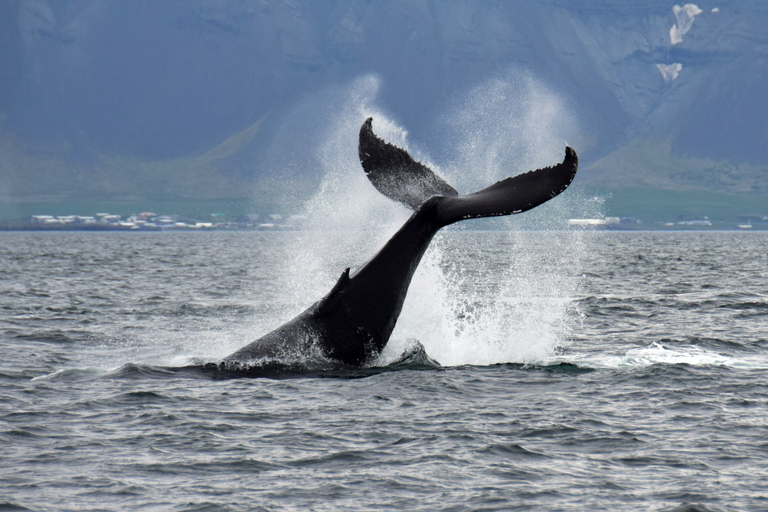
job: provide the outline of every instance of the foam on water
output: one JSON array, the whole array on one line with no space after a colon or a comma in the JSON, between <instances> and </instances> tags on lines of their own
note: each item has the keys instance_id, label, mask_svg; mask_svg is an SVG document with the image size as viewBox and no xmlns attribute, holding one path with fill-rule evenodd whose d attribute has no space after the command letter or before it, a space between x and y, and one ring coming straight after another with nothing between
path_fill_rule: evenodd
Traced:
<instances>
[{"instance_id":1,"label":"foam on water","mask_svg":"<svg viewBox=\"0 0 768 512\"><path fill-rule=\"evenodd\" d=\"M694 345L688 345L673 347L666 346L659 342L653 342L647 346L628 350L623 354L618 355L614 354L601 355L591 354L584 356L557 358L557 362L568 362L580 366L598 369L626 369L646 367L659 364L668 365L682 364L699 367L710 366L720 366L744 369L768 369L768 364L763 357L755 356L734 357Z\"/></svg>"},{"instance_id":2,"label":"foam on water","mask_svg":"<svg viewBox=\"0 0 768 512\"><path fill-rule=\"evenodd\" d=\"M311 230L301 233L285 255L286 267L282 284L287 304L294 304L288 318L327 293L345 267L358 268L373 256L410 215L410 211L380 195L369 183L360 166L357 154L358 131L364 119L373 115L375 132L382 138L410 151L412 155L448 178L463 193L480 189L508 176L560 162L572 123L558 98L529 76L521 78L494 79L476 88L465 101L454 104L441 120L452 133L445 141L457 149L448 165L442 168L417 148L410 148L406 130L374 104L380 84L375 77L363 77L349 85L334 115L325 120L323 140L311 157L324 174L318 191L303 207ZM471 260L472 269L455 262L468 249L450 228L438 234L413 279L400 320L378 364L395 361L418 340L431 358L444 365L485 364L508 362L540 362L551 356L555 348L566 343L575 315L569 298L574 296L578 281L572 269L585 249L577 233L550 230L564 225L568 199L560 197L537 209L536 224L547 243L530 245L531 234L519 231L527 223L508 218L488 225L503 226L510 231L500 236L499 247L481 247L483 254L492 252L504 278L490 284L481 278L490 274L481 257ZM531 212L518 217L531 217Z\"/></svg>"}]
</instances>

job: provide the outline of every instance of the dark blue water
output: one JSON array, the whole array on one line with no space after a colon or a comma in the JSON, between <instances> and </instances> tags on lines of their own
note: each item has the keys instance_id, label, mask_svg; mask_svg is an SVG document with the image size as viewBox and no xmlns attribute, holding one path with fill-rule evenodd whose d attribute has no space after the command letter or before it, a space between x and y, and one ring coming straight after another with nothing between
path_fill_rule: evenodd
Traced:
<instances>
[{"instance_id":1,"label":"dark blue water","mask_svg":"<svg viewBox=\"0 0 768 512\"><path fill-rule=\"evenodd\" d=\"M383 356L367 369L320 368L308 373L270 373L247 377L223 374L209 365L310 305L347 265L360 265L383 235L376 234L369 246L340 252L332 263L324 260L311 240L325 237L318 233L0 233L0 510L665 510L768 510L768 234L762 233L692 232L448 232L437 239L416 279L401 322Z\"/></svg>"}]
</instances>

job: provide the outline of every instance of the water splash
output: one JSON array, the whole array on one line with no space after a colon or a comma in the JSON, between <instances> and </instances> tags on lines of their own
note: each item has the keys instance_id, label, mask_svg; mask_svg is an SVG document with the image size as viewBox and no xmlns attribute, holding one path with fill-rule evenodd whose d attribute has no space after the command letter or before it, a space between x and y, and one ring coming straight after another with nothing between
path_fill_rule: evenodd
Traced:
<instances>
[{"instance_id":1,"label":"water splash","mask_svg":"<svg viewBox=\"0 0 768 512\"><path fill-rule=\"evenodd\" d=\"M541 363L552 357L557 348L566 344L572 327L580 320L571 300L578 292L581 259L588 249L581 233L563 231L567 214L581 198L569 192L523 215L480 221L468 221L438 235L416 275L398 325L390 342L394 347L408 336L419 338L429 355L444 365L489 364L506 362ZM444 140L455 150L449 164L440 169L461 192L473 191L520 172L551 165L561 160L568 140L579 139L576 124L558 96L528 74L512 70L503 78L494 78L478 86L464 99L451 106L441 119L449 129ZM496 232L460 232L465 227L487 227L504 229Z\"/></svg>"},{"instance_id":2,"label":"water splash","mask_svg":"<svg viewBox=\"0 0 768 512\"><path fill-rule=\"evenodd\" d=\"M579 232L549 231L455 231L445 233L438 237L415 276L396 329L382 358L392 358L410 338L417 338L430 356L444 366L469 364L482 365L501 363L547 363L558 348L568 344L572 327L580 321L572 298L577 295L579 261L571 256L584 250Z\"/></svg>"},{"instance_id":3,"label":"water splash","mask_svg":"<svg viewBox=\"0 0 768 512\"><path fill-rule=\"evenodd\" d=\"M362 120L373 115L375 131L380 137L412 152L413 156L447 176L463 192L473 191L518 172L554 164L562 159L568 131L575 129L559 98L529 76L512 79L493 79L474 90L462 104L453 105L442 119L453 133L446 140L457 149L444 170L418 148L410 148L406 131L375 105L380 83L375 77L364 77L347 86L337 112L323 124L324 139L313 156L313 165L318 165L323 177L317 193L303 207L311 229L300 234L284 258L287 263L283 283L287 320L327 292L345 267L360 268L404 222L411 212L378 194L361 171L357 154L357 136ZM579 256L586 250L579 233L551 230L565 225L564 200L557 198L538 209L538 232L520 231L521 221L504 220L506 231L480 232L449 228L437 236L414 277L400 320L377 365L395 361L417 340L437 363L449 365L547 361L557 347L567 343L569 330L576 317L570 298L576 295Z\"/></svg>"},{"instance_id":4,"label":"water splash","mask_svg":"<svg viewBox=\"0 0 768 512\"><path fill-rule=\"evenodd\" d=\"M329 290L346 267L358 268L380 248L408 217L411 212L380 195L370 184L360 166L357 147L360 126L365 118L372 116L376 119L376 131L399 144L404 144L406 133L400 129L382 112L372 106L379 89L379 79L368 76L357 80L348 86L343 94L344 98L336 112L322 127L324 138L311 157L313 165L320 169L323 177L317 192L303 207L309 229L300 233L285 257L287 270L282 285L288 303L306 306L307 297L321 298Z\"/></svg>"},{"instance_id":5,"label":"water splash","mask_svg":"<svg viewBox=\"0 0 768 512\"><path fill-rule=\"evenodd\" d=\"M575 121L561 99L544 84L525 72L513 69L500 78L493 78L478 86L468 94L467 98L458 101L442 116L442 124L447 127L445 138L450 162L445 172L460 191L469 192L486 186L494 181L526 171L551 165L563 159L565 145L579 138Z\"/></svg>"}]
</instances>

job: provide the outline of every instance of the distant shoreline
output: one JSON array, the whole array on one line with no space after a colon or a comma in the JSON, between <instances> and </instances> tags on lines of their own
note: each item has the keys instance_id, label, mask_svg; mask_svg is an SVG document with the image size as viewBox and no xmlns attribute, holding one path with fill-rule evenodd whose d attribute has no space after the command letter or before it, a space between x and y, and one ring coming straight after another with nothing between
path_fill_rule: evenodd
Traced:
<instances>
[{"instance_id":1,"label":"distant shoreline","mask_svg":"<svg viewBox=\"0 0 768 512\"><path fill-rule=\"evenodd\" d=\"M304 231L312 231L312 228L286 225L235 227L157 227L134 228L121 226L103 225L46 226L32 225L4 226L0 224L0 232L40 232L49 233L72 232L114 232L137 233L160 232L164 233L195 232L272 232L276 233ZM630 227L622 226L608 226L582 227L564 226L557 231L607 232L700 232L768 232L768 223L755 225L748 229L736 227L712 226L634 226ZM465 227L456 231L504 231L507 229L482 227L478 228ZM532 231L551 230L551 228L521 227L521 231Z\"/></svg>"},{"instance_id":2,"label":"distant shoreline","mask_svg":"<svg viewBox=\"0 0 768 512\"><path fill-rule=\"evenodd\" d=\"M180 227L176 226L164 227L142 227L138 228L108 225L40 226L35 225L15 226L4 226L0 225L0 232L132 232L137 233L156 232L228 232L272 231L276 232L295 231L301 229L296 227L283 225L270 227L261 227L257 226L251 227L196 227L192 226Z\"/></svg>"}]
</instances>

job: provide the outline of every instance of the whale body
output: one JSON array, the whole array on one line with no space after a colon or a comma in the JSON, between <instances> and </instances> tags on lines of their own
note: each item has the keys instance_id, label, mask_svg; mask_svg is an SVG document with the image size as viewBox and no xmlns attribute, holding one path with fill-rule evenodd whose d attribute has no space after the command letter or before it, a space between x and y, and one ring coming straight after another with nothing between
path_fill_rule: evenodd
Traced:
<instances>
[{"instance_id":1,"label":"whale body","mask_svg":"<svg viewBox=\"0 0 768 512\"><path fill-rule=\"evenodd\" d=\"M462 195L429 168L416 161L405 151L378 138L372 130L372 119L368 118L361 127L359 138L359 155L362 167L371 182L382 194L416 211L379 251L364 265L353 273L346 268L330 292L292 320L223 359L224 365L238 365L253 362L278 361L295 358L298 353L307 356L316 355L351 366L362 366L378 356L388 341L402 309L412 277L433 237L443 227L466 219L517 214L538 206L564 191L574 178L578 167L578 159L574 149L566 147L564 160L559 164L505 179L477 192Z\"/></svg>"}]
</instances>

